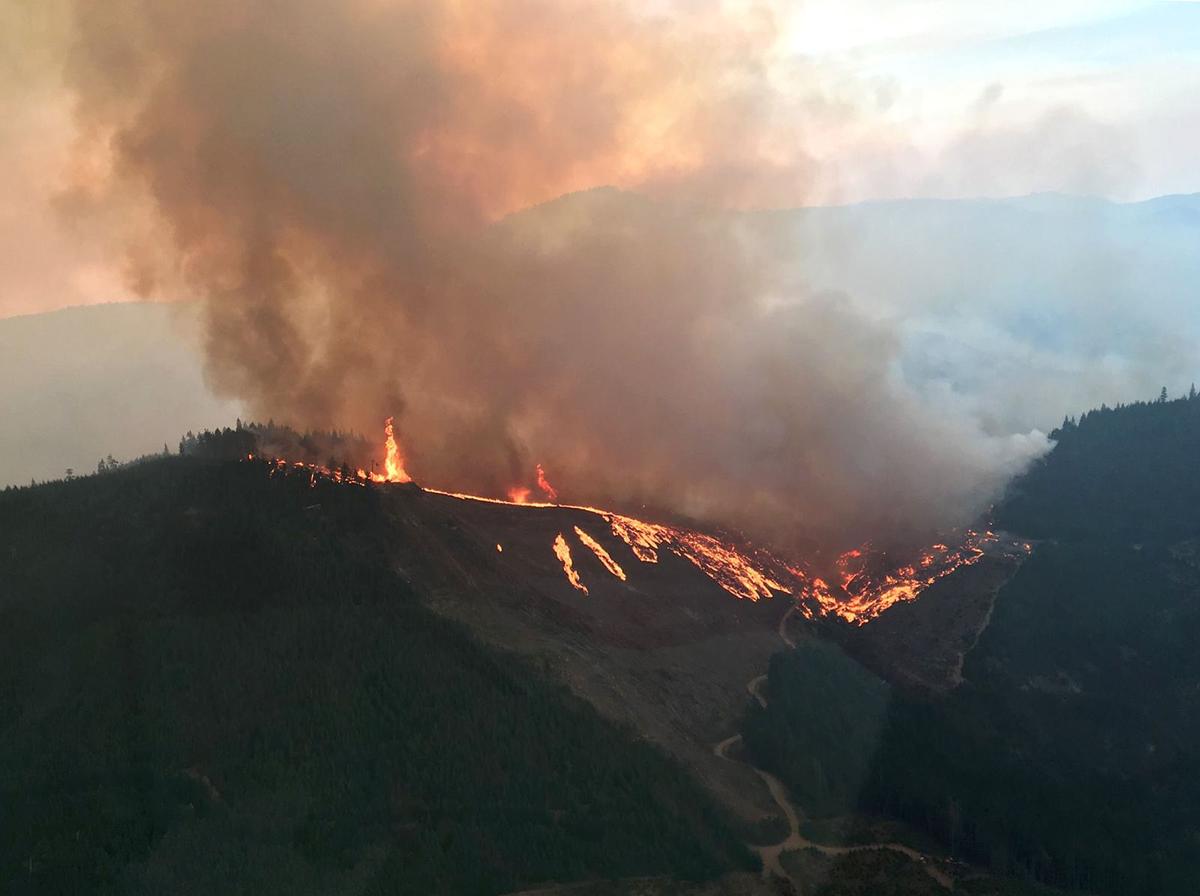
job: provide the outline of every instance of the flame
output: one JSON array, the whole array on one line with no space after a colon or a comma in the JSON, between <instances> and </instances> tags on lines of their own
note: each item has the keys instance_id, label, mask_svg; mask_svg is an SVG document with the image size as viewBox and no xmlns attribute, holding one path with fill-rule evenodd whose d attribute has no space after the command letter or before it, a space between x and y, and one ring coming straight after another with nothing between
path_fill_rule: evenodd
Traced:
<instances>
[{"instance_id":1,"label":"flame","mask_svg":"<svg viewBox=\"0 0 1200 896\"><path fill-rule=\"evenodd\" d=\"M384 474L371 474L371 480L375 482L406 483L413 481L404 468L404 461L394 436L393 417L387 417L385 424L385 443L386 453Z\"/></svg>"},{"instance_id":2,"label":"flame","mask_svg":"<svg viewBox=\"0 0 1200 896\"><path fill-rule=\"evenodd\" d=\"M623 581L627 579L626 574L619 564L613 559L603 546L577 525L573 528L582 543L589 548L612 575Z\"/></svg>"},{"instance_id":3,"label":"flame","mask_svg":"<svg viewBox=\"0 0 1200 896\"><path fill-rule=\"evenodd\" d=\"M780 582L777 576L767 572L764 564L757 564L743 552L711 535L646 522L615 514L607 514L613 534L624 540L639 560L650 563L658 562L659 549L664 547L689 561L725 590L736 597L753 601L770 597L775 593L792 593L790 589Z\"/></svg>"},{"instance_id":4,"label":"flame","mask_svg":"<svg viewBox=\"0 0 1200 896\"><path fill-rule=\"evenodd\" d=\"M588 589L582 582L574 567L569 547L561 531L556 537L553 546L554 552L562 564L566 576L571 585L585 595L589 593Z\"/></svg>"},{"instance_id":5,"label":"flame","mask_svg":"<svg viewBox=\"0 0 1200 896\"><path fill-rule=\"evenodd\" d=\"M658 563L658 549L661 539L658 530L662 528L627 517L612 515L609 520L613 533L624 541L640 561L648 563Z\"/></svg>"},{"instance_id":6,"label":"flame","mask_svg":"<svg viewBox=\"0 0 1200 896\"><path fill-rule=\"evenodd\" d=\"M767 552L736 545L716 536L646 521L589 506L569 505L529 500L531 490L520 486L509 490L508 500L422 487L424 492L465 500L535 509L584 512L600 517L641 563L659 564L663 550L686 561L735 598L756 601L780 594L793 594L801 615L808 619L833 616L855 625L864 625L895 604L914 600L931 585L961 568L977 563L986 553L985 546L999 542L1001 537L988 529L982 533L969 529L956 534L951 543L937 542L908 562L894 566L869 544L841 553L835 561L837 585L831 585L827 577L814 575L806 565L790 566ZM343 484L363 486L369 483L410 482L394 437L391 417L386 422L386 476L358 469L354 476L317 465L283 460L265 461L271 474L307 473L310 488L323 479ZM626 582L627 572L598 541L577 525L573 526L577 537L614 577ZM571 585L585 594L589 593L574 566L567 541L560 531L552 546ZM999 548L1011 555L1032 552L1031 543L1007 540ZM543 467L537 464L538 486L555 502L558 494L546 479Z\"/></svg>"},{"instance_id":7,"label":"flame","mask_svg":"<svg viewBox=\"0 0 1200 896\"><path fill-rule=\"evenodd\" d=\"M552 502L557 502L558 496L557 490L550 484L546 477L542 464L536 464L537 485L545 494L548 500Z\"/></svg>"},{"instance_id":8,"label":"flame","mask_svg":"<svg viewBox=\"0 0 1200 896\"><path fill-rule=\"evenodd\" d=\"M594 507L529 501L519 502L423 487L426 492L469 501L541 509L575 510L594 514L605 520L612 532L629 546L636 558L645 563L658 563L660 549L665 549L690 562L732 596L753 601L770 597L775 593L793 593L793 589L784 585L781 580L786 577L799 577L803 575L765 554L757 554L752 558L734 546L712 536L660 524L647 522ZM776 572L768 571L773 566Z\"/></svg>"},{"instance_id":9,"label":"flame","mask_svg":"<svg viewBox=\"0 0 1200 896\"><path fill-rule=\"evenodd\" d=\"M895 604L914 600L931 585L962 568L975 564L986 555L986 547L999 541L1001 537L989 530L982 533L969 529L963 532L955 547L939 542L921 552L913 562L885 571L871 567L879 563L880 555L872 555L866 548L847 551L839 556L835 564L841 580L841 586L839 594L822 578L813 578L804 596L814 599L823 615L836 615L849 622L864 625ZM1033 546L1024 542L1013 542L1006 547L1011 552L1028 554Z\"/></svg>"}]
</instances>

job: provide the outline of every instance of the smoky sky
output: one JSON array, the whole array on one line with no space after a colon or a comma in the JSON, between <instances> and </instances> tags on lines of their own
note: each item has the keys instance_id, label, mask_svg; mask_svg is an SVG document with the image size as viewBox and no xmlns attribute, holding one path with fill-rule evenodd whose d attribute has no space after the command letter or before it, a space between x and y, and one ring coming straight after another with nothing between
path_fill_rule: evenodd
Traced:
<instances>
[{"instance_id":1,"label":"smoky sky","mask_svg":"<svg viewBox=\"0 0 1200 896\"><path fill-rule=\"evenodd\" d=\"M964 521L982 509L1012 473L1045 447L1044 437L987 430L975 414L914 391L901 375L902 343L897 322L846 293L813 289L798 258L746 223L738 210L803 204L813 177L807 129L853 111L823 96L821 72L793 63L783 86L775 62L777 23L770 4L689 3L651 14L616 0L480 0L476 2L112 0L75 4L65 58L82 152L103 158L101 185L64 198L126 229L126 277L141 295L199 298L205 310L207 377L218 394L243 400L254 414L299 425L376 430L393 413L413 477L433 485L500 493L542 463L566 499L652 505L784 540L799 532L839 540L896 537Z\"/></svg>"}]
</instances>

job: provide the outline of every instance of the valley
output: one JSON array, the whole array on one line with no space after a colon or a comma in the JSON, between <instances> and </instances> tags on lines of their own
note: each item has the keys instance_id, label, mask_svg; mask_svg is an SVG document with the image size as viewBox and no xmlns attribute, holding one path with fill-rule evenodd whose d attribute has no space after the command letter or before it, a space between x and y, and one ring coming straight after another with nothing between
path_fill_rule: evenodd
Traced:
<instances>
[{"instance_id":1,"label":"valley","mask_svg":"<svg viewBox=\"0 0 1200 896\"><path fill-rule=\"evenodd\" d=\"M1038 541L980 527L907 563L857 549L828 561L788 562L733 535L571 504L483 498L242 453L264 430L231 430L183 441L185 452L0 495L7 545L0 557L7 652L0 668L0 786L13 810L7 862L44 881L153 881L198 842L212 842L221 874L247 875L264 850L285 850L299 880L376 879L402 861L418 888L536 892L809 894L876 893L1111 893L1156 874L1165 895L1190 873L1187 777L1196 717L1182 698L1199 573L1190 516L1163 517L1153 499L1119 508L1135 542L1100 541L1052 522L1028 526L1025 508L1077 469L1071 454L1118 451L1109 481L1122 489L1127 439L1139 439L1149 412L1161 427L1200 435L1199 405L1187 400L1090 417L996 509L997 522ZM38 805L70 806L81 839L38 814ZM1119 795L1127 812L1118 819L1094 808L1097 791ZM55 770L83 763L81 749L97 757L86 774L63 777ZM830 565L844 577L836 588L818 585ZM643 830L604 822L633 813ZM513 865L514 836L533 850ZM229 851L253 827L250 852ZM28 744L60 743L39 757ZM1188 490L1178 477L1153 487ZM1115 708L1137 724L1112 725ZM97 848L116 864L96 865Z\"/></svg>"}]
</instances>

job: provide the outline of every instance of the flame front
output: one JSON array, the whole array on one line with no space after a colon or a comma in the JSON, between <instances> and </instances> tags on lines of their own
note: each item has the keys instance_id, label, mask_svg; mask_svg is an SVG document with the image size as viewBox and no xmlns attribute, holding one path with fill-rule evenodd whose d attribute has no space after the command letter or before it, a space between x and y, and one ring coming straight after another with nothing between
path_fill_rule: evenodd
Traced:
<instances>
[{"instance_id":1,"label":"flame front","mask_svg":"<svg viewBox=\"0 0 1200 896\"><path fill-rule=\"evenodd\" d=\"M813 578L805 594L816 602L822 615L835 615L856 625L864 625L895 604L912 601L936 582L963 568L978 563L992 548L1011 555L1029 554L1033 546L1023 542L1001 542L1000 536L990 530L982 532L967 529L955 548L940 542L922 551L912 563L884 571L870 568L880 555L870 553L869 546L844 552L836 560L841 587L835 590L822 578ZM804 615L815 615L810 608Z\"/></svg>"},{"instance_id":2,"label":"flame front","mask_svg":"<svg viewBox=\"0 0 1200 896\"><path fill-rule=\"evenodd\" d=\"M376 482L407 483L412 481L404 466L404 461L396 441L394 433L393 418L389 416L385 423L385 447L386 451L385 464L385 474L371 474L371 480Z\"/></svg>"},{"instance_id":3,"label":"flame front","mask_svg":"<svg viewBox=\"0 0 1200 896\"><path fill-rule=\"evenodd\" d=\"M639 560L649 563L658 563L659 549L664 547L689 561L725 590L736 597L753 601L771 597L773 593L791 593L791 589L780 582L777 575L767 572L765 563L757 563L740 550L710 535L642 521L616 514L606 514L613 533L627 544Z\"/></svg>"},{"instance_id":4,"label":"flame front","mask_svg":"<svg viewBox=\"0 0 1200 896\"><path fill-rule=\"evenodd\" d=\"M588 588L583 584L577 571L574 567L569 547L561 531L556 537L553 546L554 553L562 564L564 572L571 585L585 595L589 593Z\"/></svg>"},{"instance_id":5,"label":"flame front","mask_svg":"<svg viewBox=\"0 0 1200 896\"><path fill-rule=\"evenodd\" d=\"M577 525L574 530L581 542L591 550L610 573L624 582L627 578L626 574L622 568L611 556L603 546Z\"/></svg>"},{"instance_id":6,"label":"flame front","mask_svg":"<svg viewBox=\"0 0 1200 896\"><path fill-rule=\"evenodd\" d=\"M556 503L558 495L538 463L536 482L552 503L530 501L530 488L510 488L507 500L422 487L425 492L465 500L527 508L585 512L600 517L641 563L658 564L664 550L686 561L735 598L757 601L778 594L792 594L802 615L809 619L834 616L854 625L865 625L895 604L913 600L932 584L962 568L976 563L992 550L1011 556L1031 553L1032 544L1002 539L991 531L968 530L953 540L954 547L940 541L920 553L910 564L889 566L886 556L866 545L843 553L835 561L837 585L811 571L807 564L790 565L764 551L740 547L712 535L641 520L597 508ZM392 417L385 422L386 474L369 474L360 468L355 476L317 465L281 460L267 461L272 475L292 468L308 475L311 488L321 479L358 486L369 483L411 482L395 439ZM626 582L627 572L599 542L576 524L573 532L615 578ZM586 595L590 592L576 571L566 537L559 531L552 546L571 586ZM503 554L503 547L497 542L496 551Z\"/></svg>"}]
</instances>

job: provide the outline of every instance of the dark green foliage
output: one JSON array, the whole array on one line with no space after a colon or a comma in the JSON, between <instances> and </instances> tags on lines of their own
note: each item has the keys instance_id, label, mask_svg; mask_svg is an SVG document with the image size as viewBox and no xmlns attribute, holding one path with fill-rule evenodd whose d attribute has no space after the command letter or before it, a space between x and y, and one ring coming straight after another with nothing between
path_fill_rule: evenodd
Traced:
<instances>
[{"instance_id":1,"label":"dark green foliage","mask_svg":"<svg viewBox=\"0 0 1200 896\"><path fill-rule=\"evenodd\" d=\"M772 656L768 678L768 709L764 709L756 702L751 704L741 730L753 755L769 759L767 767L784 779L807 811L817 815L841 814L855 807L876 750L888 706L888 686L846 656L834 644L803 637L794 650Z\"/></svg>"},{"instance_id":2,"label":"dark green foliage","mask_svg":"<svg viewBox=\"0 0 1200 896\"><path fill-rule=\"evenodd\" d=\"M1183 399L1093 410L1052 433L1057 447L1014 483L1006 500L997 510L996 525L1035 538L1087 539L1100 542L1133 542L1182 539L1200 536L1200 400Z\"/></svg>"},{"instance_id":3,"label":"dark green foliage","mask_svg":"<svg viewBox=\"0 0 1200 896\"><path fill-rule=\"evenodd\" d=\"M989 625L965 662L965 684L941 699L920 699L893 692L882 731L872 716L839 707L844 691L857 706L877 690L849 670L831 674L827 665L847 658L802 649L772 664L769 710L751 712L746 741L754 754L805 798L812 790L805 763L840 761L828 738L805 730L821 731L823 713L859 726L840 762L854 769L871 753L857 802L860 809L887 814L935 835L952 853L994 871L1060 887L1104 894L1192 894L1200 877L1200 629L1200 479L1195 472L1200 442L1200 405L1185 399L1093 412L1057 431L1058 447L1020 483L997 516L1009 528L1047 538L1000 593ZM819 681L839 682L823 699ZM804 702L786 698L787 690L803 690ZM863 746L872 732L879 732L875 747Z\"/></svg>"},{"instance_id":4,"label":"dark green foliage","mask_svg":"<svg viewBox=\"0 0 1200 896\"><path fill-rule=\"evenodd\" d=\"M180 441L179 454L212 460L237 460L246 458L259 450L258 440L252 432L241 427L240 423L236 429L226 428L213 431L205 431L195 436L189 431Z\"/></svg>"},{"instance_id":5,"label":"dark green foliage","mask_svg":"<svg viewBox=\"0 0 1200 896\"><path fill-rule=\"evenodd\" d=\"M0 893L493 893L545 880L665 873L700 878L752 863L706 795L666 756L601 719L590 707L515 658L485 648L456 626L429 613L389 570L387 536L376 490L281 474L269 479L267 465L173 458L82 480L6 492L0 503L0 879Z\"/></svg>"},{"instance_id":6,"label":"dark green foliage","mask_svg":"<svg viewBox=\"0 0 1200 896\"><path fill-rule=\"evenodd\" d=\"M801 892L815 896L942 896L947 891L915 861L893 851L881 850L865 850L836 857L825 856L810 848L785 856L785 868L801 885Z\"/></svg>"},{"instance_id":7,"label":"dark green foliage","mask_svg":"<svg viewBox=\"0 0 1200 896\"><path fill-rule=\"evenodd\" d=\"M1057 885L1111 893L1187 893L1200 875L1200 735L1200 659L1193 648L1200 634L1200 575L1169 553L1141 547L1044 544L1001 594L993 620L965 668L969 684L941 705L927 705L925 720L897 710L867 801L891 801L900 813L933 828L946 838L951 834L948 814L938 818L937 803L954 799L957 813L956 849L970 858L1020 871ZM922 755L937 749L943 758L923 775Z\"/></svg>"}]
</instances>

